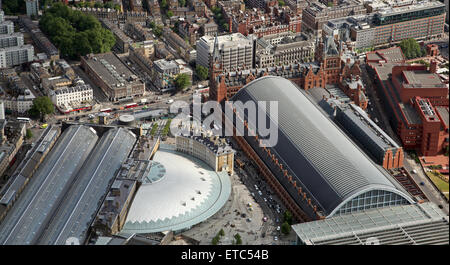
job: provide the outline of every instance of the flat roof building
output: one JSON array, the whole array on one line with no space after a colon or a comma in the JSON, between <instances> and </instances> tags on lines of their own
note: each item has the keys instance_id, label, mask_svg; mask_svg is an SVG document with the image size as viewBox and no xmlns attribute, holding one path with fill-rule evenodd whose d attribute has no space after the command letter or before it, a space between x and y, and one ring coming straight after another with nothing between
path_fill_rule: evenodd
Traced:
<instances>
[{"instance_id":1,"label":"flat roof building","mask_svg":"<svg viewBox=\"0 0 450 265\"><path fill-rule=\"evenodd\" d=\"M430 156L438 154L444 150L449 143L448 136L448 121L445 121L446 115L436 111L436 107L448 108L448 84L445 84L436 73L437 63L432 61L430 67L423 65L410 65L405 63L405 59L399 47L376 51L367 54L367 61L369 68L369 73L375 75L375 83L379 92L383 99L384 106L392 126L401 140L405 149L416 149L421 155Z\"/></svg>"},{"instance_id":2,"label":"flat roof building","mask_svg":"<svg viewBox=\"0 0 450 265\"><path fill-rule=\"evenodd\" d=\"M197 63L209 69L212 58L215 44L218 46L219 60L223 65L223 69L230 71L240 69L248 69L254 67L253 42L251 39L246 37L240 33L234 33L229 35L217 36L203 36L197 42Z\"/></svg>"},{"instance_id":3,"label":"flat roof building","mask_svg":"<svg viewBox=\"0 0 450 265\"><path fill-rule=\"evenodd\" d=\"M397 43L404 39L413 38L417 40L428 40L436 37L440 37L444 32L445 5L438 1L430 0L424 1L410 1L405 5L401 6L389 5L378 9L373 13L366 15L356 15L330 20L322 26L324 35L331 35L335 36L339 34L342 41L351 41L355 42L355 48L359 49L383 46L388 44Z\"/></svg>"},{"instance_id":4,"label":"flat roof building","mask_svg":"<svg viewBox=\"0 0 450 265\"><path fill-rule=\"evenodd\" d=\"M91 54L81 58L81 66L94 83L101 88L111 101L116 101L123 98L141 96L145 93L145 83L133 73L115 54L108 52L109 53L97 54Z\"/></svg>"}]
</instances>

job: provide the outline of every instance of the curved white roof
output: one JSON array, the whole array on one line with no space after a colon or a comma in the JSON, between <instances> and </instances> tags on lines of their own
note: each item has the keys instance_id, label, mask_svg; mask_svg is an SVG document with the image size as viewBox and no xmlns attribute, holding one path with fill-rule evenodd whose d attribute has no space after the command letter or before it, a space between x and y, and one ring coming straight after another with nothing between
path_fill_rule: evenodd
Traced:
<instances>
[{"instance_id":1,"label":"curved white roof","mask_svg":"<svg viewBox=\"0 0 450 265\"><path fill-rule=\"evenodd\" d=\"M128 214L126 222L122 231L124 232L139 233L157 232L171 230L175 231L187 228L206 219L214 214L225 204L231 192L231 185L230 180L227 174L217 173L211 168L203 162L197 159L170 149L162 147L154 156L155 168L150 169L150 175L155 174L164 174L162 177L151 183L142 184L136 194Z\"/></svg>"}]
</instances>

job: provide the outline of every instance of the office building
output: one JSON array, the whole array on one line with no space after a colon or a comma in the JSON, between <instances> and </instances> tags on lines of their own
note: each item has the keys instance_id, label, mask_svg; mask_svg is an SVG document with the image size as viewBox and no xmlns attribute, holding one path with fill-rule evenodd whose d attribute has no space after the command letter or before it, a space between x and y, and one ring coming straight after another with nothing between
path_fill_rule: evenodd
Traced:
<instances>
[{"instance_id":1,"label":"office building","mask_svg":"<svg viewBox=\"0 0 450 265\"><path fill-rule=\"evenodd\" d=\"M217 45L219 54L219 61L222 65L223 69L230 71L240 69L246 69L253 68L254 64L253 41L240 33L233 33L233 34L214 37L214 36L202 36L198 42L197 40L197 63L207 68L209 68L212 57L214 46Z\"/></svg>"}]
</instances>

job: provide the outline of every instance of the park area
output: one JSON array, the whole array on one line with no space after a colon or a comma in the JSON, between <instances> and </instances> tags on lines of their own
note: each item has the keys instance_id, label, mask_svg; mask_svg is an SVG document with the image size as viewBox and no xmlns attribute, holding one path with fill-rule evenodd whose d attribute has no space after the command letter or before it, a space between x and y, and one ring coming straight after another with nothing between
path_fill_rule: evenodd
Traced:
<instances>
[{"instance_id":1,"label":"park area","mask_svg":"<svg viewBox=\"0 0 450 265\"><path fill-rule=\"evenodd\" d=\"M444 180L444 176L438 172L437 171L433 171L431 172L427 172L427 173L429 177L442 193L448 198L449 198L449 183L445 181ZM448 178L447 179L448 181Z\"/></svg>"}]
</instances>

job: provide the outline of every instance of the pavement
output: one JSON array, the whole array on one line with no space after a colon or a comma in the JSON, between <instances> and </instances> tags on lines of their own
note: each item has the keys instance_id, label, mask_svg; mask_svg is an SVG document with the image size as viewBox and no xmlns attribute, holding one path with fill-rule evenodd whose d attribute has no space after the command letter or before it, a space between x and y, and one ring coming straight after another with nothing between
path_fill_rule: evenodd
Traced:
<instances>
[{"instance_id":1,"label":"pavement","mask_svg":"<svg viewBox=\"0 0 450 265\"><path fill-rule=\"evenodd\" d=\"M235 168L235 174L231 177L232 181L232 192L228 201L222 209L212 217L206 221L195 226L182 234L200 241L201 244L211 245L212 240L222 228L225 232L225 236L221 238L219 244L226 245L232 245L235 233L239 233L242 239L243 245L259 245L276 244L287 245L295 241L295 233L293 232L286 236L281 234L277 227L281 226L282 214L285 208L256 172L249 161L246 164L245 169ZM281 210L279 215L274 208L269 207L270 204L274 205L279 204ZM248 161L240 151L238 158L244 161ZM260 196L254 185L257 185L262 194ZM269 196L272 196L273 201L269 202ZM265 216L268 221L262 221ZM251 211L248 203L251 203ZM268 202L264 201L264 197ZM245 217L241 216L245 213Z\"/></svg>"}]
</instances>

